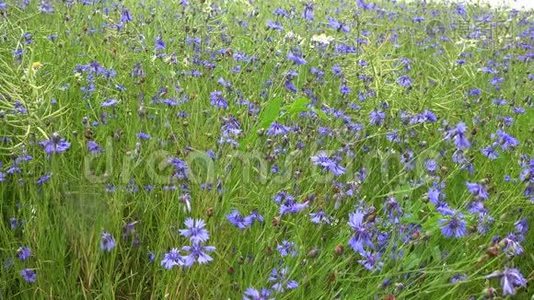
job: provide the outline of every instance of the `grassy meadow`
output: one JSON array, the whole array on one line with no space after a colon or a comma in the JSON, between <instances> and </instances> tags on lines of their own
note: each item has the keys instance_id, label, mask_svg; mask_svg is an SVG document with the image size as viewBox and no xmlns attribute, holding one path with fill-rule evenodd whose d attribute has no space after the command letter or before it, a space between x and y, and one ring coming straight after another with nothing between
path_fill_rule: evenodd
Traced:
<instances>
[{"instance_id":1,"label":"grassy meadow","mask_svg":"<svg viewBox=\"0 0 534 300\"><path fill-rule=\"evenodd\" d=\"M58 1L0 0L0 299L534 299L534 286L534 186L534 11L522 11L471 4L357 0L291 1L231 0L96 0Z\"/></svg>"}]
</instances>

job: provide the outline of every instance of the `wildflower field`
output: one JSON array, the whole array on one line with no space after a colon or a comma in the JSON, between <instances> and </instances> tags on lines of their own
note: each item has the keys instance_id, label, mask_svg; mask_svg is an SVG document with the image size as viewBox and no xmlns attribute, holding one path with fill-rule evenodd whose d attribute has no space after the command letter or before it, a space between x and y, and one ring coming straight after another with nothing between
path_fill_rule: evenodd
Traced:
<instances>
[{"instance_id":1,"label":"wildflower field","mask_svg":"<svg viewBox=\"0 0 534 300\"><path fill-rule=\"evenodd\" d=\"M259 0L64 0L0 0L0 299L534 299L534 286L534 186L534 12L469 4L350 0L299 1Z\"/></svg>"}]
</instances>

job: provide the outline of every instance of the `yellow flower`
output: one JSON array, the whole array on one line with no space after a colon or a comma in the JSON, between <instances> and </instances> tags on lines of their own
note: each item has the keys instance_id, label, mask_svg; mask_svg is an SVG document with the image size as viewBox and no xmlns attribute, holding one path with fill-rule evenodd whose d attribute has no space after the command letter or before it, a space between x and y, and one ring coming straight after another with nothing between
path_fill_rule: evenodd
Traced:
<instances>
[{"instance_id":1,"label":"yellow flower","mask_svg":"<svg viewBox=\"0 0 534 300\"><path fill-rule=\"evenodd\" d=\"M43 64L41 62L37 61L37 62L32 63L32 68L35 72L36 71L43 67Z\"/></svg>"}]
</instances>

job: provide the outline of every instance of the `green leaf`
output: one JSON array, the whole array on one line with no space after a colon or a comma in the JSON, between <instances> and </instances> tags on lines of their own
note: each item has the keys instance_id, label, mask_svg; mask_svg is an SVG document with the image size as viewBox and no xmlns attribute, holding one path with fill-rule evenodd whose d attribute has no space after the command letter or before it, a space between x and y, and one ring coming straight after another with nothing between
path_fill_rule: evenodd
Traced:
<instances>
[{"instance_id":1,"label":"green leaf","mask_svg":"<svg viewBox=\"0 0 534 300\"><path fill-rule=\"evenodd\" d=\"M284 108L286 112L289 116L293 117L297 114L303 112L307 110L307 107L310 102L311 101L307 98L303 97L297 99L292 103Z\"/></svg>"},{"instance_id":2,"label":"green leaf","mask_svg":"<svg viewBox=\"0 0 534 300\"><path fill-rule=\"evenodd\" d=\"M242 139L240 144L240 148L243 149L249 144L257 139L258 134L258 130L262 128L266 128L272 124L279 116L283 100L282 98L274 98L267 102L267 103L261 112L258 118L258 121L249 134Z\"/></svg>"}]
</instances>

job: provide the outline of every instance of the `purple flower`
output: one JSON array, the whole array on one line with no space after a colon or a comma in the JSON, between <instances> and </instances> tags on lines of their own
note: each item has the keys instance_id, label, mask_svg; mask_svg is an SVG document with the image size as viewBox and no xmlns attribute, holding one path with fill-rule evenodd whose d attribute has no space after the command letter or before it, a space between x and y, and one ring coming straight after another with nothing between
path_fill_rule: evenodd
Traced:
<instances>
[{"instance_id":1,"label":"purple flower","mask_svg":"<svg viewBox=\"0 0 534 300\"><path fill-rule=\"evenodd\" d=\"M466 274L459 273L454 275L453 275L450 280L451 284L455 284L464 281L466 281L468 277Z\"/></svg>"},{"instance_id":2,"label":"purple flower","mask_svg":"<svg viewBox=\"0 0 534 300\"><path fill-rule=\"evenodd\" d=\"M385 119L385 113L382 111L377 110L373 110L369 115L370 123L373 125L379 126L382 125Z\"/></svg>"},{"instance_id":3,"label":"purple flower","mask_svg":"<svg viewBox=\"0 0 534 300\"><path fill-rule=\"evenodd\" d=\"M299 212L306 208L308 206L308 202L300 203L293 201L284 201L280 206L280 207L279 211L281 215L290 214L294 214Z\"/></svg>"},{"instance_id":4,"label":"purple flower","mask_svg":"<svg viewBox=\"0 0 534 300\"><path fill-rule=\"evenodd\" d=\"M304 7L303 13L302 16L304 19L308 21L312 21L314 18L314 8L313 3L306 3Z\"/></svg>"},{"instance_id":5,"label":"purple flower","mask_svg":"<svg viewBox=\"0 0 534 300\"><path fill-rule=\"evenodd\" d=\"M283 26L278 22L272 21L273 20L268 20L267 23L267 28L272 30L279 31L283 30Z\"/></svg>"},{"instance_id":6,"label":"purple flower","mask_svg":"<svg viewBox=\"0 0 534 300\"><path fill-rule=\"evenodd\" d=\"M468 91L468 95L472 97L480 96L482 93L482 91L481 90L477 88L473 88Z\"/></svg>"},{"instance_id":7,"label":"purple flower","mask_svg":"<svg viewBox=\"0 0 534 300\"><path fill-rule=\"evenodd\" d=\"M26 268L20 271L20 274L24 280L28 283L33 283L36 281L37 277L36 273L34 270Z\"/></svg>"},{"instance_id":8,"label":"purple flower","mask_svg":"<svg viewBox=\"0 0 534 300\"><path fill-rule=\"evenodd\" d=\"M495 148L491 146L487 146L489 147L482 148L481 151L482 154L491 160L494 160L498 158L499 154L495 149Z\"/></svg>"},{"instance_id":9,"label":"purple flower","mask_svg":"<svg viewBox=\"0 0 534 300\"><path fill-rule=\"evenodd\" d=\"M217 107L223 109L227 109L228 107L228 103L224 97L221 91L215 91L210 94L210 102L212 106Z\"/></svg>"},{"instance_id":10,"label":"purple flower","mask_svg":"<svg viewBox=\"0 0 534 300\"><path fill-rule=\"evenodd\" d=\"M331 218L322 210L317 211L319 212L314 213L310 213L311 222L315 224L320 224L322 223L327 224L331 224Z\"/></svg>"},{"instance_id":11,"label":"purple flower","mask_svg":"<svg viewBox=\"0 0 534 300\"><path fill-rule=\"evenodd\" d=\"M371 238L371 232L368 223L364 223L364 211L358 210L353 213L349 213L349 218L348 225L353 229L353 234L350 240L349 239L349 244L354 251L360 253L360 254L365 253L364 247L374 248Z\"/></svg>"},{"instance_id":12,"label":"purple flower","mask_svg":"<svg viewBox=\"0 0 534 300\"><path fill-rule=\"evenodd\" d=\"M121 22L128 23L126 22L131 22L133 19L128 9L124 8L121 13Z\"/></svg>"},{"instance_id":13,"label":"purple flower","mask_svg":"<svg viewBox=\"0 0 534 300\"><path fill-rule=\"evenodd\" d=\"M295 249L295 244L292 242L285 240L280 243L277 245L277 249L281 256L284 257L289 255L291 256L295 256L297 255L297 251Z\"/></svg>"},{"instance_id":14,"label":"purple flower","mask_svg":"<svg viewBox=\"0 0 534 300\"><path fill-rule=\"evenodd\" d=\"M180 254L178 249L173 247L170 251L164 254L164 258L161 260L160 265L164 267L165 269L169 270L176 266L184 266L184 259Z\"/></svg>"},{"instance_id":15,"label":"purple flower","mask_svg":"<svg viewBox=\"0 0 534 300\"><path fill-rule=\"evenodd\" d=\"M14 230L18 228L22 223L21 221L14 217L13 217L9 219L9 222L11 230Z\"/></svg>"},{"instance_id":16,"label":"purple flower","mask_svg":"<svg viewBox=\"0 0 534 300\"><path fill-rule=\"evenodd\" d=\"M507 236L501 240L502 247L503 251L508 257L512 257L520 255L525 251L519 242L519 238L516 235L512 233Z\"/></svg>"},{"instance_id":17,"label":"purple flower","mask_svg":"<svg viewBox=\"0 0 534 300\"><path fill-rule=\"evenodd\" d=\"M203 220L199 219L195 220L189 217L184 223L187 229L183 229L179 230L180 234L185 237L189 238L191 242L195 243L204 242L209 239L209 235L208 231L204 228L206 224Z\"/></svg>"},{"instance_id":18,"label":"purple flower","mask_svg":"<svg viewBox=\"0 0 534 300\"><path fill-rule=\"evenodd\" d=\"M151 138L150 134L142 132L140 132L137 134L137 138L141 140L147 140Z\"/></svg>"},{"instance_id":19,"label":"purple flower","mask_svg":"<svg viewBox=\"0 0 534 300\"><path fill-rule=\"evenodd\" d=\"M272 289L278 292L283 292L287 289L289 290L294 289L298 287L298 283L296 281L292 280L288 280L287 276L288 270L287 268L283 268L279 269L275 268L271 271L271 273L268 280L273 283Z\"/></svg>"},{"instance_id":20,"label":"purple flower","mask_svg":"<svg viewBox=\"0 0 534 300\"><path fill-rule=\"evenodd\" d=\"M101 107L112 107L116 106L117 103L118 105L118 100L111 98L106 100L101 103Z\"/></svg>"},{"instance_id":21,"label":"purple flower","mask_svg":"<svg viewBox=\"0 0 534 300\"><path fill-rule=\"evenodd\" d=\"M42 141L39 143L44 150L46 154L50 155L51 154L60 153L64 152L70 148L70 143L64 139L60 137L58 133L53 133L51 139Z\"/></svg>"},{"instance_id":22,"label":"purple flower","mask_svg":"<svg viewBox=\"0 0 534 300\"><path fill-rule=\"evenodd\" d=\"M259 291L253 288L248 288L244 293L243 300L268 300L270 299L271 291L265 288L263 288Z\"/></svg>"},{"instance_id":23,"label":"purple flower","mask_svg":"<svg viewBox=\"0 0 534 300\"><path fill-rule=\"evenodd\" d=\"M189 172L189 168L186 162L178 158L174 157L173 157L168 160L168 161L174 168L174 172L172 176L178 179L187 179L188 177Z\"/></svg>"},{"instance_id":24,"label":"purple flower","mask_svg":"<svg viewBox=\"0 0 534 300\"><path fill-rule=\"evenodd\" d=\"M188 267L192 266L196 261L200 264L204 264L208 263L214 259L207 254L215 251L216 248L213 246L205 246L198 243L194 243L190 246L185 246L181 249L190 253L184 257L184 265Z\"/></svg>"},{"instance_id":25,"label":"purple flower","mask_svg":"<svg viewBox=\"0 0 534 300\"><path fill-rule=\"evenodd\" d=\"M114 247L115 249L116 244L115 240L111 233L106 232L102 232L101 237L100 246L101 250L105 251L106 252L110 252Z\"/></svg>"},{"instance_id":26,"label":"purple flower","mask_svg":"<svg viewBox=\"0 0 534 300\"><path fill-rule=\"evenodd\" d=\"M290 92L295 93L299 90L297 88L291 80L287 79L284 83L285 88Z\"/></svg>"},{"instance_id":27,"label":"purple flower","mask_svg":"<svg viewBox=\"0 0 534 300\"><path fill-rule=\"evenodd\" d=\"M165 50L166 46L165 42L162 40L161 36L158 36L155 41L155 45L154 47L155 51L160 51Z\"/></svg>"},{"instance_id":28,"label":"purple flower","mask_svg":"<svg viewBox=\"0 0 534 300\"><path fill-rule=\"evenodd\" d=\"M253 221L254 222L256 221L262 223L264 222L264 218L263 217L257 210L253 210L249 216Z\"/></svg>"},{"instance_id":29,"label":"purple flower","mask_svg":"<svg viewBox=\"0 0 534 300\"><path fill-rule=\"evenodd\" d=\"M343 23L338 21L335 19L331 17L328 17L328 25L332 28L338 31L347 33L350 32L350 27L347 25Z\"/></svg>"},{"instance_id":30,"label":"purple flower","mask_svg":"<svg viewBox=\"0 0 534 300\"><path fill-rule=\"evenodd\" d=\"M527 281L523 276L519 270L515 268L509 268L505 267L504 271L497 271L485 277L488 278L500 277L500 280L503 291L503 296L511 295L515 295L517 287L526 287Z\"/></svg>"},{"instance_id":31,"label":"purple flower","mask_svg":"<svg viewBox=\"0 0 534 300\"><path fill-rule=\"evenodd\" d=\"M470 148L471 145L469 141L466 137L467 127L464 122L459 122L456 126L456 127L450 130L446 133L445 139L453 139L457 149L460 150L464 150Z\"/></svg>"},{"instance_id":32,"label":"purple flower","mask_svg":"<svg viewBox=\"0 0 534 300\"><path fill-rule=\"evenodd\" d=\"M50 2L49 0L42 0L39 7L40 12L48 14L50 14L54 12L54 8Z\"/></svg>"},{"instance_id":33,"label":"purple flower","mask_svg":"<svg viewBox=\"0 0 534 300\"><path fill-rule=\"evenodd\" d=\"M277 122L273 122L268 129L267 128L266 134L270 136L283 135L287 135L285 134L289 133L290 129L289 127L284 125Z\"/></svg>"},{"instance_id":34,"label":"purple flower","mask_svg":"<svg viewBox=\"0 0 534 300\"><path fill-rule=\"evenodd\" d=\"M517 233L523 235L527 233L528 231L528 222L526 218L523 218L514 223L515 229Z\"/></svg>"},{"instance_id":35,"label":"purple flower","mask_svg":"<svg viewBox=\"0 0 534 300\"><path fill-rule=\"evenodd\" d=\"M387 214L388 218L391 222L396 224L400 222L400 218L403 214L402 208L401 207L395 198L396 197L390 196L386 202L384 207Z\"/></svg>"},{"instance_id":36,"label":"purple flower","mask_svg":"<svg viewBox=\"0 0 534 300\"><path fill-rule=\"evenodd\" d=\"M52 175L51 173L47 173L43 175L37 179L36 183L40 186L41 186L50 180L50 179Z\"/></svg>"},{"instance_id":37,"label":"purple flower","mask_svg":"<svg viewBox=\"0 0 534 300\"><path fill-rule=\"evenodd\" d=\"M429 159L425 161L425 167L427 171L431 174L434 174L437 170L439 166L437 162L436 161L432 159Z\"/></svg>"},{"instance_id":38,"label":"purple flower","mask_svg":"<svg viewBox=\"0 0 534 300\"><path fill-rule=\"evenodd\" d=\"M300 203L296 202L294 197L286 192L284 191L283 191L276 194L273 200L278 204L280 205L280 214L283 215L288 213L292 213L292 214L300 212L302 210L308 206L308 202Z\"/></svg>"},{"instance_id":39,"label":"purple flower","mask_svg":"<svg viewBox=\"0 0 534 300\"><path fill-rule=\"evenodd\" d=\"M24 261L28 259L31 255L31 249L28 247L23 246L25 247L20 247L17 251L17 257L22 261Z\"/></svg>"},{"instance_id":40,"label":"purple flower","mask_svg":"<svg viewBox=\"0 0 534 300\"><path fill-rule=\"evenodd\" d=\"M317 155L311 156L311 160L313 164L321 167L324 169L329 171L336 176L339 176L345 173L345 168L341 166L333 159L327 156L327 155L324 151L320 151Z\"/></svg>"},{"instance_id":41,"label":"purple flower","mask_svg":"<svg viewBox=\"0 0 534 300\"><path fill-rule=\"evenodd\" d=\"M475 183L466 182L466 185L469 192L470 193L476 198L478 199L485 200L489 198L489 195L485 186L481 184Z\"/></svg>"},{"instance_id":42,"label":"purple flower","mask_svg":"<svg viewBox=\"0 0 534 300\"><path fill-rule=\"evenodd\" d=\"M90 139L87 143L87 150L92 154L100 154L103 150L95 141L91 140Z\"/></svg>"},{"instance_id":43,"label":"purple flower","mask_svg":"<svg viewBox=\"0 0 534 300\"><path fill-rule=\"evenodd\" d=\"M367 270L372 271L381 269L383 263L379 261L381 256L379 252L373 253L366 251L365 250L363 254L362 252L363 259L357 261L361 264L361 265L365 267Z\"/></svg>"},{"instance_id":44,"label":"purple flower","mask_svg":"<svg viewBox=\"0 0 534 300\"><path fill-rule=\"evenodd\" d=\"M412 83L412 79L407 75L402 75L404 76L400 76L397 80L397 83L401 86L407 88L407 87L411 87Z\"/></svg>"},{"instance_id":45,"label":"purple flower","mask_svg":"<svg viewBox=\"0 0 534 300\"><path fill-rule=\"evenodd\" d=\"M497 130L496 135L497 133L498 141L499 145L500 145L502 150L505 151L517 147L519 144L518 140L512 136L508 134L502 130Z\"/></svg>"},{"instance_id":46,"label":"purple flower","mask_svg":"<svg viewBox=\"0 0 534 300\"><path fill-rule=\"evenodd\" d=\"M466 235L466 223L461 213L455 213L455 214L446 219L440 219L439 221L441 228L442 234L446 237L453 237L458 238L462 237Z\"/></svg>"},{"instance_id":47,"label":"purple flower","mask_svg":"<svg viewBox=\"0 0 534 300\"><path fill-rule=\"evenodd\" d=\"M287 55L287 59L291 61L295 64L297 65L301 65L306 64L306 61L302 56L291 51L289 51Z\"/></svg>"},{"instance_id":48,"label":"purple flower","mask_svg":"<svg viewBox=\"0 0 534 300\"><path fill-rule=\"evenodd\" d=\"M249 227L251 226L253 222L253 218L249 216L243 217L239 211L235 209L232 212L226 216L228 221L236 227L240 229L244 229Z\"/></svg>"}]
</instances>

